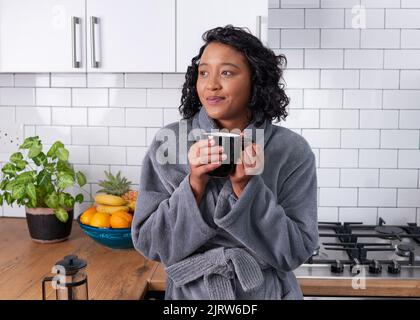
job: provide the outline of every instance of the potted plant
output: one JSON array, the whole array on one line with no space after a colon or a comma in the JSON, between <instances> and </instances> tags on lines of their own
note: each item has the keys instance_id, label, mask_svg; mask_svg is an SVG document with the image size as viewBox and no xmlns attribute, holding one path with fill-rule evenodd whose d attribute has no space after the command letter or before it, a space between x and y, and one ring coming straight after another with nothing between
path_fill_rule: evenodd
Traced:
<instances>
[{"instance_id":1,"label":"potted plant","mask_svg":"<svg viewBox=\"0 0 420 320\"><path fill-rule=\"evenodd\" d=\"M25 139L19 149L25 150L26 157L20 152L13 153L10 157L9 162L2 167L2 177L0 181L0 206L5 202L10 206L14 203L25 206L26 215L30 237L37 242L48 243L66 240L71 232L73 216L73 210L75 202L83 203L83 195L78 193L75 197L64 191L68 188L77 185L81 187L86 184L85 175L81 172L76 173L68 161L69 152L60 141L56 141L50 148L46 154L42 151L43 147L42 143L38 136L33 136Z\"/></svg>"}]
</instances>

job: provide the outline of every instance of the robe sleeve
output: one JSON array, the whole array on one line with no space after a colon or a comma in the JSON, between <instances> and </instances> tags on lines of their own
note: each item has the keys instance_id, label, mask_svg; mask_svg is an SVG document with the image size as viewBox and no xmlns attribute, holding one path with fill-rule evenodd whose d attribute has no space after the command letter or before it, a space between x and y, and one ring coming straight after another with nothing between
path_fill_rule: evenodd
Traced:
<instances>
[{"instance_id":1,"label":"robe sleeve","mask_svg":"<svg viewBox=\"0 0 420 320\"><path fill-rule=\"evenodd\" d=\"M259 257L280 271L292 271L306 261L312 254L318 243L317 210L317 185L315 157L311 149L299 164L287 177L278 195L273 194L272 190L268 188L260 175L253 176L248 183L238 199L232 192L226 199L230 204L230 210L216 210L214 222L228 232Z\"/></svg>"},{"instance_id":2,"label":"robe sleeve","mask_svg":"<svg viewBox=\"0 0 420 320\"><path fill-rule=\"evenodd\" d=\"M168 181L173 181L179 179L179 171L167 168L163 169L164 165L158 163L153 155L154 148L150 148L144 159L140 180L139 191L132 227L132 238L135 249L148 258L159 261L168 266L185 258L194 252L216 234L217 229L207 223L200 211L189 183L189 173L185 176L174 190L168 190Z\"/></svg>"}]
</instances>

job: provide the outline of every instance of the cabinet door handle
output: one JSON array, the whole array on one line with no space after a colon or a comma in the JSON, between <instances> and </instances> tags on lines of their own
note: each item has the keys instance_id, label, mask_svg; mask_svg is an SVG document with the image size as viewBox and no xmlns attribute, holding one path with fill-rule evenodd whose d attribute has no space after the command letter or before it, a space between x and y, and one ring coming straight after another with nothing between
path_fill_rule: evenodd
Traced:
<instances>
[{"instance_id":1,"label":"cabinet door handle","mask_svg":"<svg viewBox=\"0 0 420 320\"><path fill-rule=\"evenodd\" d=\"M72 16L71 21L71 31L72 51L72 64L73 68L80 68L80 61L78 60L77 53L78 55L77 38L76 25L81 26L80 24L80 20L82 20L78 17Z\"/></svg>"},{"instance_id":2,"label":"cabinet door handle","mask_svg":"<svg viewBox=\"0 0 420 320\"><path fill-rule=\"evenodd\" d=\"M90 19L91 46L91 64L92 68L99 68L99 61L97 61L96 56L96 48L95 29L95 25L98 24L99 24L99 18L97 17L91 16Z\"/></svg>"},{"instance_id":3,"label":"cabinet door handle","mask_svg":"<svg viewBox=\"0 0 420 320\"><path fill-rule=\"evenodd\" d=\"M256 35L261 41L261 30L262 16L257 16L256 31Z\"/></svg>"}]
</instances>

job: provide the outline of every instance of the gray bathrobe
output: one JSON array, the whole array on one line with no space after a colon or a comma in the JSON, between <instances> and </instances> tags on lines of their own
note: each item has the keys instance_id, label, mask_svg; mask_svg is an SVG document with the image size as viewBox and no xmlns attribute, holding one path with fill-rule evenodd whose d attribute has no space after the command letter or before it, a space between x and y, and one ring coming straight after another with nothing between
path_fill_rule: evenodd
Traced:
<instances>
[{"instance_id":1,"label":"gray bathrobe","mask_svg":"<svg viewBox=\"0 0 420 320\"><path fill-rule=\"evenodd\" d=\"M286 128L274 125L268 120L258 129L265 129L263 141L255 141L260 144L264 143L265 165L262 173L251 178L238 199L235 195L229 178L210 178L201 202L198 206L188 180L190 171L188 164L160 164L156 159L157 148L164 142L154 139L143 161L138 198L132 226L132 236L135 249L150 259L162 262L168 275L165 299L302 299L302 292L292 271L298 267L310 257L318 242L317 215L317 180L314 154L306 140L301 136ZM199 128L209 131L219 128L202 107L188 122L188 130ZM164 127L175 131L179 138L178 121ZM188 156L179 148L176 158ZM246 128L255 131L256 126L252 123ZM188 150L195 141L188 141Z\"/></svg>"}]
</instances>

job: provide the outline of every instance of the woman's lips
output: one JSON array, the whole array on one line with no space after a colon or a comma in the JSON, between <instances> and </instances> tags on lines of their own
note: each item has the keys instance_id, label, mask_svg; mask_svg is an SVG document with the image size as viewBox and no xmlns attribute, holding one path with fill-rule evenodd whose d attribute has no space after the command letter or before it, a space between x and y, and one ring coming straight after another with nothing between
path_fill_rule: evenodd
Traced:
<instances>
[{"instance_id":1,"label":"woman's lips","mask_svg":"<svg viewBox=\"0 0 420 320\"><path fill-rule=\"evenodd\" d=\"M215 105L219 103L225 99L224 97L210 97L206 99L208 103L208 104L212 105Z\"/></svg>"}]
</instances>

